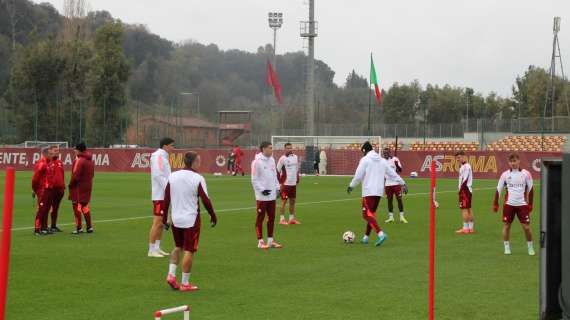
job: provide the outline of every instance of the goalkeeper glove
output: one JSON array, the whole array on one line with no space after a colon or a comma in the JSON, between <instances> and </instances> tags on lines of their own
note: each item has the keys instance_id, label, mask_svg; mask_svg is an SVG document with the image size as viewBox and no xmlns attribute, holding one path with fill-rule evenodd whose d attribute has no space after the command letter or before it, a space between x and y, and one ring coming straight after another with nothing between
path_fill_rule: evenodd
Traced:
<instances>
[{"instance_id":1,"label":"goalkeeper glove","mask_svg":"<svg viewBox=\"0 0 570 320\"><path fill-rule=\"evenodd\" d=\"M402 188L403 192L403 193L407 195L408 193L408 188L406 184L404 184Z\"/></svg>"},{"instance_id":2,"label":"goalkeeper glove","mask_svg":"<svg viewBox=\"0 0 570 320\"><path fill-rule=\"evenodd\" d=\"M350 194L353 190L353 188L349 186L347 189L347 193Z\"/></svg>"}]
</instances>

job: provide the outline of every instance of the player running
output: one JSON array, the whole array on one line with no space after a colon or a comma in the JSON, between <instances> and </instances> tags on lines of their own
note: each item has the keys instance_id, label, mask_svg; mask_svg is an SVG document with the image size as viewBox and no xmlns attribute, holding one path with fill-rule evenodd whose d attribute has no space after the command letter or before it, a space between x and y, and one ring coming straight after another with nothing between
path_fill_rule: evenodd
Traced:
<instances>
[{"instance_id":1,"label":"player running","mask_svg":"<svg viewBox=\"0 0 570 320\"><path fill-rule=\"evenodd\" d=\"M236 144L234 149L233 151L235 158L235 170L233 173L234 177L235 176L241 172L241 175L244 176L244 170L242 166L242 158L244 155L244 154L240 147Z\"/></svg>"},{"instance_id":2,"label":"player running","mask_svg":"<svg viewBox=\"0 0 570 320\"><path fill-rule=\"evenodd\" d=\"M165 206L164 198L165 190L171 171L169 160L169 155L174 149L174 140L170 138L163 138L160 142L160 148L153 153L150 158L151 174L152 199L153 205L153 223L150 230L149 239L149 246L148 257L163 257L169 254L160 248L160 243L162 236L163 230L168 214L168 207Z\"/></svg>"},{"instance_id":3,"label":"player running","mask_svg":"<svg viewBox=\"0 0 570 320\"><path fill-rule=\"evenodd\" d=\"M374 246L379 246L387 239L387 235L382 231L377 222L376 217L376 211L380 201L381 197L384 193L384 187L385 177L388 177L401 185L404 193L407 193L407 187L404 180L392 169L387 161L381 157L373 150L373 146L367 141L362 145L361 150L364 155L360 161L355 174L347 190L349 195L358 184L362 183L362 210L363 218L367 221L365 234L360 242L367 245L372 228L377 233L378 237Z\"/></svg>"},{"instance_id":4,"label":"player running","mask_svg":"<svg viewBox=\"0 0 570 320\"><path fill-rule=\"evenodd\" d=\"M93 233L93 228L89 206L92 190L94 174L94 164L91 153L87 152L87 149L85 143L78 143L74 150L76 157L72 164L72 173L68 187L69 187L69 194L68 198L72 201L72 206L75 219L76 229L71 233L77 235L82 233L82 222L81 215L84 216L86 224L86 233Z\"/></svg>"},{"instance_id":5,"label":"player running","mask_svg":"<svg viewBox=\"0 0 570 320\"><path fill-rule=\"evenodd\" d=\"M464 151L458 151L455 156L457 161L461 163L461 166L459 172L459 181L458 185L459 191L459 205L461 212L464 226L456 231L457 234L470 234L474 233L474 215L472 209L472 188L473 174L471 166L468 162L468 159Z\"/></svg>"},{"instance_id":6,"label":"player running","mask_svg":"<svg viewBox=\"0 0 570 320\"><path fill-rule=\"evenodd\" d=\"M407 224L408 222L405 216L403 203L401 187L397 181L390 179L387 175L385 185L386 183L385 190L388 205L389 217L385 222L390 223L394 222L393 205L393 200L394 196L396 197L400 214L400 222ZM383 158L387 160L390 166L395 172L399 174L402 170L402 165L400 160L396 156L392 156L390 148L384 148L382 154Z\"/></svg>"},{"instance_id":7,"label":"player running","mask_svg":"<svg viewBox=\"0 0 570 320\"><path fill-rule=\"evenodd\" d=\"M194 291L199 290L197 286L190 284L189 280L193 261L193 256L198 248L200 233L201 222L200 213L200 200L210 215L212 228L217 225L217 218L210 200L208 196L206 181L197 171L200 166L200 156L194 152L187 152L184 159L185 169L172 173L169 178L164 197L166 208L172 203L172 232L175 244L175 247L171 253L167 282L173 289L181 291ZM179 263L182 252L182 277L180 286L177 282L176 277L176 270Z\"/></svg>"},{"instance_id":8,"label":"player running","mask_svg":"<svg viewBox=\"0 0 570 320\"><path fill-rule=\"evenodd\" d=\"M280 209L280 225L297 224L301 224L295 217L296 187L299 182L299 163L297 155L293 154L293 150L291 142L284 145L285 149L285 154L281 156L277 164L278 179L281 185L280 190L282 202ZM288 200L289 202L289 222L285 218L285 208Z\"/></svg>"},{"instance_id":9,"label":"player running","mask_svg":"<svg viewBox=\"0 0 570 320\"><path fill-rule=\"evenodd\" d=\"M256 221L256 233L258 241L258 248L262 249L275 248L282 248L282 246L273 239L274 229L276 203L276 199L280 186L278 181L275 161L272 156L273 148L271 142L262 142L260 146L261 153L255 156L255 159L252 164L252 176L251 174L252 185L255 193L257 214ZM263 220L267 214L267 245L263 239Z\"/></svg>"},{"instance_id":10,"label":"player running","mask_svg":"<svg viewBox=\"0 0 570 320\"><path fill-rule=\"evenodd\" d=\"M508 157L510 170L504 171L499 180L493 204L493 211L497 212L499 208L499 199L502 191L505 187L507 190L503 207L503 230L502 230L504 245L504 255L511 255L510 240L510 233L511 225L516 215L523 228L526 237L528 250L528 255L534 256L535 252L533 246L532 233L530 227L530 216L533 206L533 196L534 192L533 185L533 180L529 171L520 168L520 160L518 154L512 154Z\"/></svg>"}]
</instances>

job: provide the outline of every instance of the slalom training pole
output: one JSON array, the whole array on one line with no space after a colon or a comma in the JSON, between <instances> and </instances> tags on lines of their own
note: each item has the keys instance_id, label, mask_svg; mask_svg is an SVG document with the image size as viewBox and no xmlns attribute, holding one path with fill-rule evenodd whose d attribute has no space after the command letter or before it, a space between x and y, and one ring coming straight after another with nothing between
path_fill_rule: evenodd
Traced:
<instances>
[{"instance_id":1,"label":"slalom training pole","mask_svg":"<svg viewBox=\"0 0 570 320\"><path fill-rule=\"evenodd\" d=\"M432 157L430 176L430 226L429 265L429 300L428 304L429 314L429 320L434 320L434 295L435 261L435 195L436 179L435 162Z\"/></svg>"},{"instance_id":2,"label":"slalom training pole","mask_svg":"<svg viewBox=\"0 0 570 320\"><path fill-rule=\"evenodd\" d=\"M0 320L4 320L5 318L6 301L7 295L8 274L10 253L11 230L12 226L14 193L15 175L15 169L9 166L6 170L4 196L3 217L2 232L0 248Z\"/></svg>"}]
</instances>

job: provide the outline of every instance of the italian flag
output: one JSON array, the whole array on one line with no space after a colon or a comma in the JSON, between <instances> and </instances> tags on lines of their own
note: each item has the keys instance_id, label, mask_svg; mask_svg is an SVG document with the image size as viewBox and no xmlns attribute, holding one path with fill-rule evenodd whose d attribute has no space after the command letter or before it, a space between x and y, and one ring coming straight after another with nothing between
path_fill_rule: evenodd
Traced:
<instances>
[{"instance_id":1,"label":"italian flag","mask_svg":"<svg viewBox=\"0 0 570 320\"><path fill-rule=\"evenodd\" d=\"M370 85L374 85L375 95L377 104L380 104L382 99L382 95L379 86L376 72L372 55L371 53L371 59L370 78Z\"/></svg>"}]
</instances>

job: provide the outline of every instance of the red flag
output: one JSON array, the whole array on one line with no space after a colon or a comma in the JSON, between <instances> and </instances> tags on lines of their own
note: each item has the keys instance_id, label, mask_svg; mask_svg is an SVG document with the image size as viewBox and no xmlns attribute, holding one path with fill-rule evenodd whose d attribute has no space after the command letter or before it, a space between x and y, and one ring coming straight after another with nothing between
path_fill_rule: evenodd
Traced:
<instances>
[{"instance_id":1,"label":"red flag","mask_svg":"<svg viewBox=\"0 0 570 320\"><path fill-rule=\"evenodd\" d=\"M281 85L278 78L277 74L274 70L270 62L268 60L267 63L267 82L268 86L273 87L275 96L279 104L283 104L283 101L281 93Z\"/></svg>"}]
</instances>

